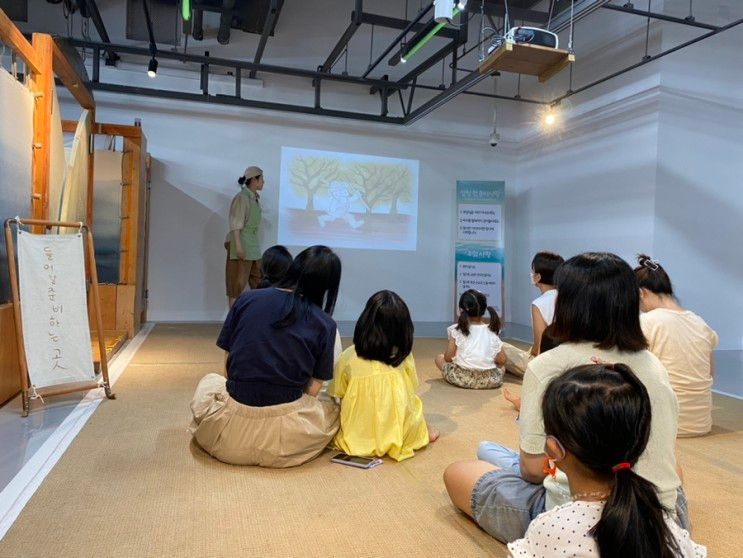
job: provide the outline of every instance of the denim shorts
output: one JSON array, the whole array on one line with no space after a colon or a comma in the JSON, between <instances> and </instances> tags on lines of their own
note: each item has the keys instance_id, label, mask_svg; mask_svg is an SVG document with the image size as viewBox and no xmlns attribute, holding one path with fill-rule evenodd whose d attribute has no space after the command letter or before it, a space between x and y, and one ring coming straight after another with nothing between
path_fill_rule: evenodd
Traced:
<instances>
[{"instance_id":1,"label":"denim shorts","mask_svg":"<svg viewBox=\"0 0 743 558\"><path fill-rule=\"evenodd\" d=\"M533 484L521 478L518 454L512 450L491 442L482 442L478 449L478 458L498 466L500 470L488 472L477 481L472 491L471 502L472 515L479 526L496 539L506 543L523 538L531 521L545 510L545 490L542 484Z\"/></svg>"},{"instance_id":2,"label":"denim shorts","mask_svg":"<svg viewBox=\"0 0 743 558\"><path fill-rule=\"evenodd\" d=\"M496 539L507 543L524 537L529 524L546 509L545 490L542 484L533 484L521 478L518 453L508 448L492 442L480 442L477 453L478 459L488 462L500 468L500 470L488 472L477 481L472 491L471 502L472 515L479 526ZM676 521L682 529L690 530L687 502L683 489L679 486L675 509Z\"/></svg>"}]
</instances>

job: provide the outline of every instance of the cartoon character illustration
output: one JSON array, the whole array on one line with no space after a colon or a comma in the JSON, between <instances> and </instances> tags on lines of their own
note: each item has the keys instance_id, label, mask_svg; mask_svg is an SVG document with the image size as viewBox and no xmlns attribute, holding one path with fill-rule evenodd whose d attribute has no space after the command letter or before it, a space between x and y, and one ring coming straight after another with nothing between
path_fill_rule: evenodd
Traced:
<instances>
[{"instance_id":1,"label":"cartoon character illustration","mask_svg":"<svg viewBox=\"0 0 743 558\"><path fill-rule=\"evenodd\" d=\"M364 224L364 220L357 220L350 211L352 202L361 200L361 192L355 191L346 183L336 181L330 183L329 187L330 201L329 207L326 214L319 216L318 219L321 227L325 227L326 223L341 219L347 222L353 229L357 229Z\"/></svg>"}]
</instances>

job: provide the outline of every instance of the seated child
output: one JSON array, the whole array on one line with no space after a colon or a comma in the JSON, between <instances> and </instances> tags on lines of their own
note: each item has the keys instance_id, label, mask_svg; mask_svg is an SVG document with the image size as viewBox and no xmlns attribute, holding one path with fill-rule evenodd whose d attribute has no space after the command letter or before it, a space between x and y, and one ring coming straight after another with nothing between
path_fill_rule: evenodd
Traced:
<instances>
[{"instance_id":1,"label":"seated child","mask_svg":"<svg viewBox=\"0 0 743 558\"><path fill-rule=\"evenodd\" d=\"M261 258L261 265L262 279L256 288L264 288L271 287L279 283L283 279L292 263L293 259L287 248L281 245L274 245L264 251Z\"/></svg>"},{"instance_id":2,"label":"seated child","mask_svg":"<svg viewBox=\"0 0 743 558\"><path fill-rule=\"evenodd\" d=\"M544 469L554 475L557 467L567 475L573 501L544 512L532 521L523 538L508 544L511 558L554 556L596 557L703 558L707 556L706 548L693 542L687 531L680 528L661 505L656 486L634 472L634 467L649 442L651 423L651 402L646 388L629 367L623 364L596 364L576 367L555 378L547 387L542 402L542 411L546 436L544 450L549 459Z\"/></svg>"},{"instance_id":3,"label":"seated child","mask_svg":"<svg viewBox=\"0 0 743 558\"><path fill-rule=\"evenodd\" d=\"M418 380L412 351L413 339L413 326L407 305L396 293L385 290L372 295L355 326L353 345L344 351L335 367L333 380L328 388L328 394L341 399L340 426L334 440L335 446L347 454L367 457L388 455L397 461L412 457L415 451L436 440L439 434L437 430L427 425L423 415L422 400L414 393Z\"/></svg>"},{"instance_id":4,"label":"seated child","mask_svg":"<svg viewBox=\"0 0 743 558\"><path fill-rule=\"evenodd\" d=\"M473 389L488 389L497 388L502 385L506 358L502 342L498 336L501 326L500 320L494 308L488 306L485 294L471 288L462 294L459 301L460 312L458 323L447 327L448 344L446 352L437 356L434 361L447 382L459 387ZM482 321L486 309L491 317L489 322Z\"/></svg>"}]
</instances>

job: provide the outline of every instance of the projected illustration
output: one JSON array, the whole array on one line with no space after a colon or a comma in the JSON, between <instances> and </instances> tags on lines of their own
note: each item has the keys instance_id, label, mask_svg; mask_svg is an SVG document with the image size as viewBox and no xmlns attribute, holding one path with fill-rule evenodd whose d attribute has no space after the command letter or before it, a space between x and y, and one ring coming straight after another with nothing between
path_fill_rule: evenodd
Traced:
<instances>
[{"instance_id":1,"label":"projected illustration","mask_svg":"<svg viewBox=\"0 0 743 558\"><path fill-rule=\"evenodd\" d=\"M416 250L417 235L418 161L286 147L282 151L278 243L292 245L326 244L333 247L398 250Z\"/></svg>"}]
</instances>

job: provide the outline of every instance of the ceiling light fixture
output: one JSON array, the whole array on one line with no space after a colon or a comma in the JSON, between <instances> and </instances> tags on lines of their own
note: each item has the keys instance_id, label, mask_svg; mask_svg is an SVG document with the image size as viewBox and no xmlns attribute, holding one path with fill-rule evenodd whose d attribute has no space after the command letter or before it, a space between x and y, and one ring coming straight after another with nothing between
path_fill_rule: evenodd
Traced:
<instances>
[{"instance_id":1,"label":"ceiling light fixture","mask_svg":"<svg viewBox=\"0 0 743 558\"><path fill-rule=\"evenodd\" d=\"M145 18L149 39L149 50L151 55L151 59L148 65L148 69L147 73L150 78L156 77L157 73L158 62L156 58L157 50L152 27L152 23L148 6L147 0L142 0Z\"/></svg>"},{"instance_id":2,"label":"ceiling light fixture","mask_svg":"<svg viewBox=\"0 0 743 558\"><path fill-rule=\"evenodd\" d=\"M403 62L409 60L414 55L433 37L449 22L449 20L440 21L436 26L412 47L408 50L400 57L400 61ZM459 7L454 7L452 13L451 19L457 16L460 12Z\"/></svg>"},{"instance_id":3,"label":"ceiling light fixture","mask_svg":"<svg viewBox=\"0 0 743 558\"><path fill-rule=\"evenodd\" d=\"M148 65L148 69L147 73L150 78L155 78L157 75L158 62L156 58L152 57Z\"/></svg>"}]
</instances>

